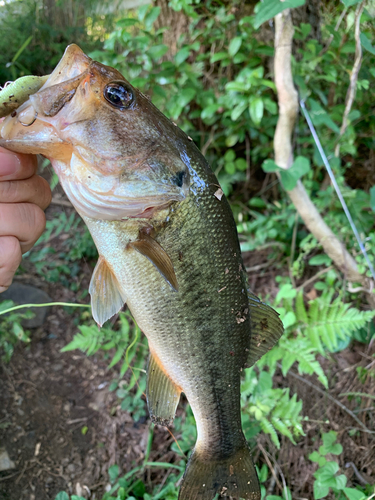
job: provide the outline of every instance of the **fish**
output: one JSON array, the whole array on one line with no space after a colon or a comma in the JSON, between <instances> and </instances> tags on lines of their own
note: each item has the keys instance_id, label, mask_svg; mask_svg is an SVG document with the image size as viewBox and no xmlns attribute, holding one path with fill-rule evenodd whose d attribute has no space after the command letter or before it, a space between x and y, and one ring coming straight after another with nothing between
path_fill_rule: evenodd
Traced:
<instances>
[{"instance_id":1,"label":"fish","mask_svg":"<svg viewBox=\"0 0 375 500\"><path fill-rule=\"evenodd\" d=\"M71 44L66 50L60 62L44 84L0 124L0 146L21 153L40 153L50 160L69 199L88 227L100 255L89 286L93 318L101 326L126 304L148 340L150 353L147 368L146 397L151 420L157 424L171 427L182 391L191 406L197 426L197 438L180 485L179 500L211 500L215 497L260 500L260 486L249 448L241 427L240 388L242 370L252 365L275 344L284 331L278 313L249 291L235 223L229 204L211 168L191 139L153 105L149 98L130 84L117 70L92 60L78 46Z\"/></svg>"}]
</instances>

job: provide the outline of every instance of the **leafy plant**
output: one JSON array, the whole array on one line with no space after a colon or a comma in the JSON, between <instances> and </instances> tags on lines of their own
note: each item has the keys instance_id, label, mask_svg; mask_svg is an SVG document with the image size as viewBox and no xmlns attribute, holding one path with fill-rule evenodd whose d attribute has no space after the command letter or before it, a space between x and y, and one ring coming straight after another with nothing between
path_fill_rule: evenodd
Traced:
<instances>
[{"instance_id":1,"label":"leafy plant","mask_svg":"<svg viewBox=\"0 0 375 500\"><path fill-rule=\"evenodd\" d=\"M333 431L322 434L323 445L320 446L318 451L315 451L308 456L310 460L317 463L319 467L314 474L315 479L314 484L314 499L317 500L327 497L331 489L337 499L364 500L367 496L361 488L350 488L346 487L347 481L347 477L343 474L338 474L340 469L337 461L328 459L328 455L340 455L343 450L342 446L338 443L336 443L337 433Z\"/></svg>"},{"instance_id":2,"label":"leafy plant","mask_svg":"<svg viewBox=\"0 0 375 500\"><path fill-rule=\"evenodd\" d=\"M9 362L12 356L15 347L18 342L23 342L27 344L30 340L28 331L24 329L21 323L22 319L31 319L35 314L30 310L23 312L16 311L5 314L2 314L2 312L14 306L14 304L11 300L0 302L0 352L1 360L5 362Z\"/></svg>"}]
</instances>

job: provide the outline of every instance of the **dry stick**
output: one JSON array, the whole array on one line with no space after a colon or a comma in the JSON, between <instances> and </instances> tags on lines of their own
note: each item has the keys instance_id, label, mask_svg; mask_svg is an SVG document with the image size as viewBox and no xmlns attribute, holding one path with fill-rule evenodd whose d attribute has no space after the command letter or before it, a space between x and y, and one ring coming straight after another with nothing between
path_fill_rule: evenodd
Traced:
<instances>
[{"instance_id":1,"label":"dry stick","mask_svg":"<svg viewBox=\"0 0 375 500\"><path fill-rule=\"evenodd\" d=\"M362 50L360 38L360 21L361 17L366 1L367 0L363 0L357 7L355 15L355 39L356 43L355 60L352 71L351 70L350 82L346 98L346 103L341 127L340 132L335 149L335 156L339 158L340 148L340 144L339 142L346 130L348 125L348 116L351 110L354 101L359 71L361 66L362 56Z\"/></svg>"},{"instance_id":2,"label":"dry stick","mask_svg":"<svg viewBox=\"0 0 375 500\"><path fill-rule=\"evenodd\" d=\"M71 202L66 200L60 200L56 198L52 198L51 203L53 205L63 206L66 207L73 208L73 206Z\"/></svg>"},{"instance_id":3,"label":"dry stick","mask_svg":"<svg viewBox=\"0 0 375 500\"><path fill-rule=\"evenodd\" d=\"M296 119L298 114L298 95L293 83L291 67L291 55L294 30L289 8L275 16L275 82L278 96L279 116L274 139L275 163L282 168L287 169L293 164L293 157L292 136ZM302 183L298 181L296 187L287 192L290 198L308 229L322 245L326 254L332 259L337 267L345 274L349 281L362 283L367 288L368 279L360 273L356 262L337 237L324 221L305 189Z\"/></svg>"},{"instance_id":4,"label":"dry stick","mask_svg":"<svg viewBox=\"0 0 375 500\"><path fill-rule=\"evenodd\" d=\"M335 27L335 31L337 32L340 26L342 21L345 16L348 9L349 8L345 7L342 12L337 22ZM320 57L327 52L334 38L334 36L335 35L331 34L328 41L327 45L323 48L319 54Z\"/></svg>"},{"instance_id":5,"label":"dry stick","mask_svg":"<svg viewBox=\"0 0 375 500\"><path fill-rule=\"evenodd\" d=\"M322 275L324 274L334 268L332 267L334 266L330 266L326 268L321 270L318 272L313 276L300 285L296 290L297 292L301 290L307 286L312 283Z\"/></svg>"},{"instance_id":6,"label":"dry stick","mask_svg":"<svg viewBox=\"0 0 375 500\"><path fill-rule=\"evenodd\" d=\"M321 389L314 384L293 372L289 370L288 374L309 386L324 396L325 396L338 406L349 415L354 419L364 432L371 434L375 434L375 431L371 431L359 420L355 414L344 405L328 393L328 392ZM281 368L281 364L277 363L278 367Z\"/></svg>"},{"instance_id":7,"label":"dry stick","mask_svg":"<svg viewBox=\"0 0 375 500\"><path fill-rule=\"evenodd\" d=\"M278 478L270 460L268 456L266 451L260 443L258 443L258 446L262 453L271 471L272 475L274 478L281 492L283 489L283 487L280 482Z\"/></svg>"}]
</instances>

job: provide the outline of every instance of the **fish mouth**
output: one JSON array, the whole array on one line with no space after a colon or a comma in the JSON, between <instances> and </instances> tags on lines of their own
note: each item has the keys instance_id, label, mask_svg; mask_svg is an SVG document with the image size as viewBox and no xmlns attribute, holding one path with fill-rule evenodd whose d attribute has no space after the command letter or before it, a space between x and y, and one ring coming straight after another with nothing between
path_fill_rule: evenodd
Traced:
<instances>
[{"instance_id":1,"label":"fish mouth","mask_svg":"<svg viewBox=\"0 0 375 500\"><path fill-rule=\"evenodd\" d=\"M153 117L156 111L144 96L127 82L118 71L94 61L88 57L74 44L66 49L63 57L44 85L13 113L0 124L0 146L22 153L42 154L50 160L68 197L80 214L94 219L121 220L129 218L150 218L174 202L180 202L188 195L190 184L189 169L182 160L176 147L170 144L158 125L159 116ZM119 83L128 89L131 96L131 106L120 109L106 100L105 89Z\"/></svg>"},{"instance_id":2,"label":"fish mouth","mask_svg":"<svg viewBox=\"0 0 375 500\"><path fill-rule=\"evenodd\" d=\"M6 117L0 125L0 146L22 153L40 154L51 153L61 159L67 155L61 154L64 142L56 130L52 120L74 96L79 86L89 75L90 66L92 61L76 44L68 46L62 58L47 80L37 93L30 96L28 100L10 115Z\"/></svg>"}]
</instances>

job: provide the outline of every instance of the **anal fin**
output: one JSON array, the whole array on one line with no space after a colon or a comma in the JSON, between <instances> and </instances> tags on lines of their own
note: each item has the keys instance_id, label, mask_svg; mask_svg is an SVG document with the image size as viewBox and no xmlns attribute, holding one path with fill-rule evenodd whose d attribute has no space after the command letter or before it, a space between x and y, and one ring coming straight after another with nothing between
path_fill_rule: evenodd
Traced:
<instances>
[{"instance_id":1,"label":"anal fin","mask_svg":"<svg viewBox=\"0 0 375 500\"><path fill-rule=\"evenodd\" d=\"M247 360L246 366L250 367L257 361L267 352L273 347L282 335L284 331L283 325L279 317L279 315L274 309L260 301L261 300L249 291L248 292L249 304L250 308L251 328L251 335L249 353Z\"/></svg>"},{"instance_id":2,"label":"anal fin","mask_svg":"<svg viewBox=\"0 0 375 500\"><path fill-rule=\"evenodd\" d=\"M178 284L172 261L167 253L156 240L147 234L141 232L137 240L129 243L129 246L136 250L151 261L151 262L156 268L174 291L178 291Z\"/></svg>"},{"instance_id":3,"label":"anal fin","mask_svg":"<svg viewBox=\"0 0 375 500\"><path fill-rule=\"evenodd\" d=\"M165 426L168 426L172 424L180 397L181 391L171 380L163 370L151 352L150 355L147 372L147 383L146 392L148 407L151 419L154 423Z\"/></svg>"},{"instance_id":4,"label":"anal fin","mask_svg":"<svg viewBox=\"0 0 375 500\"><path fill-rule=\"evenodd\" d=\"M92 315L95 321L101 326L121 309L126 301L125 295L120 286L116 277L110 268L103 256L99 256L99 258L95 268L90 282L89 291L91 298Z\"/></svg>"}]
</instances>

